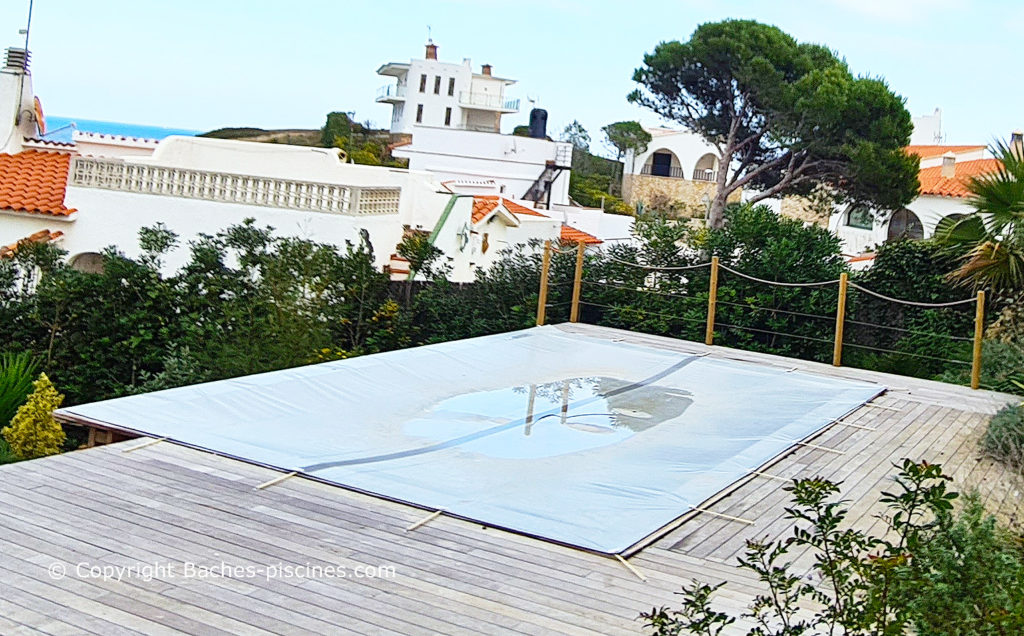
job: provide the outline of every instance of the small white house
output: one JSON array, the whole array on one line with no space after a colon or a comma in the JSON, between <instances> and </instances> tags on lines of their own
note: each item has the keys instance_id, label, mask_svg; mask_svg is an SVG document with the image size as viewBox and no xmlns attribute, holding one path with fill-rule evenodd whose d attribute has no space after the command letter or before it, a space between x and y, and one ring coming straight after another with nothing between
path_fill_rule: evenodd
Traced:
<instances>
[{"instance_id":1,"label":"small white house","mask_svg":"<svg viewBox=\"0 0 1024 636\"><path fill-rule=\"evenodd\" d=\"M420 125L492 132L501 132L501 115L518 112L520 100L507 97L504 90L516 81L493 76L491 64L483 64L479 73L475 73L468 58L460 64L440 62L437 56L438 46L428 41L425 57L405 63L392 62L383 65L376 71L380 75L394 77L397 82L380 87L376 102L392 104L391 130L392 134L412 134L414 125Z\"/></svg>"},{"instance_id":2,"label":"small white house","mask_svg":"<svg viewBox=\"0 0 1024 636\"><path fill-rule=\"evenodd\" d=\"M862 205L850 205L837 208L829 220L829 227L842 239L844 252L850 255L858 255L868 252L888 240L899 238L931 238L942 218L958 219L975 211L968 201L969 195L966 185L971 177L993 172L999 168L1000 162L989 155L984 145L911 145L905 151L920 158L920 195L905 208L892 213L883 213ZM1021 132L1013 132L1011 143L1020 146Z\"/></svg>"},{"instance_id":3,"label":"small white house","mask_svg":"<svg viewBox=\"0 0 1024 636\"><path fill-rule=\"evenodd\" d=\"M627 151L624 163L622 191L624 199L631 204L660 207L667 205L687 209L692 212L699 212L708 205L714 193L714 185L719 169L719 158L717 150L700 136L692 132L655 127L645 129L651 134L652 140L644 153L635 153L631 150Z\"/></svg>"}]
</instances>

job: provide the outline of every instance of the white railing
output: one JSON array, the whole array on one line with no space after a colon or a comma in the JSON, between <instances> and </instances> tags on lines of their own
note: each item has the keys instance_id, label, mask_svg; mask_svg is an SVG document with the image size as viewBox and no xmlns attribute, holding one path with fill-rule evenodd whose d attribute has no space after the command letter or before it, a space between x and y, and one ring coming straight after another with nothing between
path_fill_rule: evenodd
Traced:
<instances>
[{"instance_id":1,"label":"white railing","mask_svg":"<svg viewBox=\"0 0 1024 636\"><path fill-rule=\"evenodd\" d=\"M460 106L492 109L501 110L518 111L520 99L506 99L501 95L496 95L474 92L462 91L459 95L459 100Z\"/></svg>"},{"instance_id":2,"label":"white railing","mask_svg":"<svg viewBox=\"0 0 1024 636\"><path fill-rule=\"evenodd\" d=\"M121 160L77 157L72 161L70 181L73 186L260 206L350 215L373 215L398 214L401 188L366 188L179 168L127 163Z\"/></svg>"}]
</instances>

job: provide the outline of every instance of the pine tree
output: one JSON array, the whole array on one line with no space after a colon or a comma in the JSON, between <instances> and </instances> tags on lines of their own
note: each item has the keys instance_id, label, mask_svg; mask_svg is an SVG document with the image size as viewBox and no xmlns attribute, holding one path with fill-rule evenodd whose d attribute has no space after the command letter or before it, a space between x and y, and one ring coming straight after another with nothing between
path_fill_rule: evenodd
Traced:
<instances>
[{"instance_id":1,"label":"pine tree","mask_svg":"<svg viewBox=\"0 0 1024 636\"><path fill-rule=\"evenodd\" d=\"M33 384L33 391L23 405L19 407L9 426L3 428L0 432L9 444L14 454L23 459L30 459L59 453L66 436L61 426L57 423L52 414L63 402L64 395L57 392L54 386L44 372Z\"/></svg>"}]
</instances>

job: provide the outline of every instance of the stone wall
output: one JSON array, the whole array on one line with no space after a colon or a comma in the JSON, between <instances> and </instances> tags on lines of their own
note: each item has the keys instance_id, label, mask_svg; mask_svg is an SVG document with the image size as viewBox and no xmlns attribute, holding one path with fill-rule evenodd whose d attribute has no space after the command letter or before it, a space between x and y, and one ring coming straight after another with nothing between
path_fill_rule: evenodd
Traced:
<instances>
[{"instance_id":1,"label":"stone wall","mask_svg":"<svg viewBox=\"0 0 1024 636\"><path fill-rule=\"evenodd\" d=\"M637 174L625 174L623 182L623 198L630 204L635 206L639 202L646 208L673 212L678 215L687 217L704 216L707 205L705 198L709 199L714 196L716 184L712 182ZM729 196L729 202L740 202L743 191L737 190Z\"/></svg>"},{"instance_id":2,"label":"stone wall","mask_svg":"<svg viewBox=\"0 0 1024 636\"><path fill-rule=\"evenodd\" d=\"M828 227L828 223L833 207L832 199L826 195L815 192L808 196L791 195L782 198L779 207L779 215L800 220L806 223L812 223L824 227Z\"/></svg>"}]
</instances>

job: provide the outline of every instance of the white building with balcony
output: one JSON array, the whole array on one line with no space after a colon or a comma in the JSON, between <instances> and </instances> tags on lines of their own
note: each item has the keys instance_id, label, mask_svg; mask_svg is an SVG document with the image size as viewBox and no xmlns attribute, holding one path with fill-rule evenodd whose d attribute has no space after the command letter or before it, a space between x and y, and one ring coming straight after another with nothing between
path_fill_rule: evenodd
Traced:
<instances>
[{"instance_id":1,"label":"white building with balcony","mask_svg":"<svg viewBox=\"0 0 1024 636\"><path fill-rule=\"evenodd\" d=\"M519 112L519 100L507 97L504 90L516 81L493 76L491 64L483 64L479 73L473 72L470 59L465 59L461 64L440 62L437 57L438 46L431 42L426 45L425 59L414 59L407 63L386 63L376 71L380 75L395 78L396 82L380 87L376 102L392 105L392 112L390 130L394 135L411 135L416 125L491 132L501 132L501 115Z\"/></svg>"},{"instance_id":2,"label":"white building with balcony","mask_svg":"<svg viewBox=\"0 0 1024 636\"><path fill-rule=\"evenodd\" d=\"M624 199L630 204L667 211L671 210L687 216L701 216L714 193L714 185L719 169L719 159L717 150L698 135L688 131L652 127L646 129L653 137L645 152L635 153L631 150L627 151L624 161L622 192Z\"/></svg>"}]
</instances>

